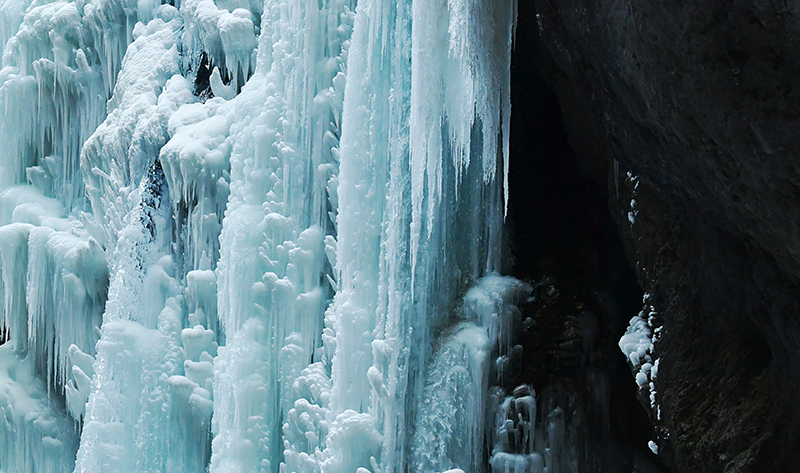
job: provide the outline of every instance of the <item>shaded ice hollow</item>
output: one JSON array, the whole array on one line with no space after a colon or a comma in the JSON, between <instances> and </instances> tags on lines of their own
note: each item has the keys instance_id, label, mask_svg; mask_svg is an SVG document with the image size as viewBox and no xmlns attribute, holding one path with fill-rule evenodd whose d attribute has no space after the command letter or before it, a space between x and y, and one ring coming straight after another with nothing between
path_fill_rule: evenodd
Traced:
<instances>
[{"instance_id":1,"label":"shaded ice hollow","mask_svg":"<svg viewBox=\"0 0 800 473\"><path fill-rule=\"evenodd\" d=\"M482 471L486 439L535 429L535 393L503 397L491 388L489 362L511 350L511 330L520 313L514 306L531 292L526 284L497 274L505 257L503 225L506 208L510 106L510 55L516 15L515 0L235 0L131 1L125 0L50 1L6 0L1 2L0 143L0 308L6 342L0 348L0 470L8 472L321 472ZM496 441L491 471L560 471L551 460L556 443L519 447Z\"/></svg>"}]
</instances>

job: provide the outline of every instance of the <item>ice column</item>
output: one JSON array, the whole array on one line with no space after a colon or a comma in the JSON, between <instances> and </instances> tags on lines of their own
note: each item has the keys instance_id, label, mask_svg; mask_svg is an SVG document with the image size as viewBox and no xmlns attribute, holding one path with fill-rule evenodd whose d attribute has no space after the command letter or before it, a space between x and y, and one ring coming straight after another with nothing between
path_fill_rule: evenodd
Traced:
<instances>
[{"instance_id":1,"label":"ice column","mask_svg":"<svg viewBox=\"0 0 800 473\"><path fill-rule=\"evenodd\" d=\"M97 233L108 247L111 281L94 364L81 368L86 376L94 376L87 402L76 471L93 472L108 469L121 472L164 471L202 471L207 466L211 410L211 361L217 350L213 333L201 327L186 327L183 278L172 254L175 222L171 215L173 196L158 153L175 131L170 125L177 111L196 102L190 82L180 75L179 36L183 25L174 6L157 6L148 24L139 23L132 29L133 40L126 53L109 108L110 114L83 147L82 164ZM69 392L72 411L85 395L80 376L75 377L75 388Z\"/></svg>"},{"instance_id":2,"label":"ice column","mask_svg":"<svg viewBox=\"0 0 800 473\"><path fill-rule=\"evenodd\" d=\"M210 471L316 471L315 451L325 434L320 430L330 387L322 346L323 312L338 278L331 270L335 241L336 177L345 71L344 60L352 22L351 1L268 1L261 19L261 32L256 70L239 95L231 100L231 174L230 195L223 225L218 269L219 317L226 341L215 361L213 439Z\"/></svg>"},{"instance_id":3,"label":"ice column","mask_svg":"<svg viewBox=\"0 0 800 473\"><path fill-rule=\"evenodd\" d=\"M502 243L504 158L507 154L507 120L509 116L508 75L515 2L502 0L486 2L426 1L408 2L360 1L349 56L343 123L339 183L338 264L341 271L340 288L326 317L335 336L328 449L324 452L323 471L342 472L363 468L373 471L402 471L415 468L407 463L411 435L407 428L421 412L430 358L438 334L458 324L458 295L482 276L501 269ZM483 444L482 435L473 435L461 451L480 452ZM468 388L478 397L480 388ZM445 464L430 466L445 469Z\"/></svg>"}]
</instances>

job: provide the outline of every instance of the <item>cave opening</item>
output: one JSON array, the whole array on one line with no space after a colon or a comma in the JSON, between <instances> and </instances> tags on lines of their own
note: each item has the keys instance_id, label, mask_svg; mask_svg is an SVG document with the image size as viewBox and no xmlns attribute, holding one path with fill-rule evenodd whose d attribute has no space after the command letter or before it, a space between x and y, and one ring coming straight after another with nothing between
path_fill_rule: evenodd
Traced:
<instances>
[{"instance_id":1,"label":"cave opening","mask_svg":"<svg viewBox=\"0 0 800 473\"><path fill-rule=\"evenodd\" d=\"M580 156L572 149L558 98L539 70L541 55L548 53L540 50L534 2L520 2L517 31L512 58L508 229L510 238L513 276L531 283L542 283L539 292L551 286L557 290L554 297L522 310L535 321L534 329L521 335L519 341L523 348L523 359L506 389L521 384L529 384L546 398L565 400L574 415L581 418L577 434L584 445L576 449L581 471L627 472L634 471L668 471L647 446L653 435L653 428L644 409L637 399L637 387L624 357L617 345L630 319L642 309L642 291L624 252L622 242L608 207L610 163L588 163L594 156ZM593 346L588 349L583 341L587 330L593 330Z\"/></svg>"}]
</instances>

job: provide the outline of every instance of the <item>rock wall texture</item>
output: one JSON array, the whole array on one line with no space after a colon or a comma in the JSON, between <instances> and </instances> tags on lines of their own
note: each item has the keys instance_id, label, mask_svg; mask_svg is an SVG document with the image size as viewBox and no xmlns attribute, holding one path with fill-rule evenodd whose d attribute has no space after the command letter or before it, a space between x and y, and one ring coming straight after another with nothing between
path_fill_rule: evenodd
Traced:
<instances>
[{"instance_id":1,"label":"rock wall texture","mask_svg":"<svg viewBox=\"0 0 800 473\"><path fill-rule=\"evenodd\" d=\"M794 455L800 445L800 155L800 2L717 0L658 2L635 0L535 0L536 24L520 22L520 27L539 27L541 45L532 58L559 97L572 145L584 170L608 181L610 205L642 287L649 292L664 329L655 354L661 358L656 395L662 418L651 412L662 459L675 472L797 472ZM634 223L628 219L634 199Z\"/></svg>"}]
</instances>

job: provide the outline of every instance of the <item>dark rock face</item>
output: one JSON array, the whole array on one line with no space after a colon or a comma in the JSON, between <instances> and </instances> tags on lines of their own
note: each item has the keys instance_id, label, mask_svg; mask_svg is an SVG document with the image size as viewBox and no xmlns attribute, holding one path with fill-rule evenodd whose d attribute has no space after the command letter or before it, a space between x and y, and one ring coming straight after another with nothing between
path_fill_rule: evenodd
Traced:
<instances>
[{"instance_id":1,"label":"dark rock face","mask_svg":"<svg viewBox=\"0 0 800 473\"><path fill-rule=\"evenodd\" d=\"M663 461L676 472L797 472L793 455L800 445L800 237L800 44L800 7L793 2L759 1L646 2L631 0L535 0L541 46L531 57L558 95L580 167L600 180L607 180L610 206L625 243L626 252L664 325L655 353L661 359L656 392L662 419L651 412ZM633 199L635 213L632 224L628 218ZM537 27L521 20L520 27Z\"/></svg>"}]
</instances>

